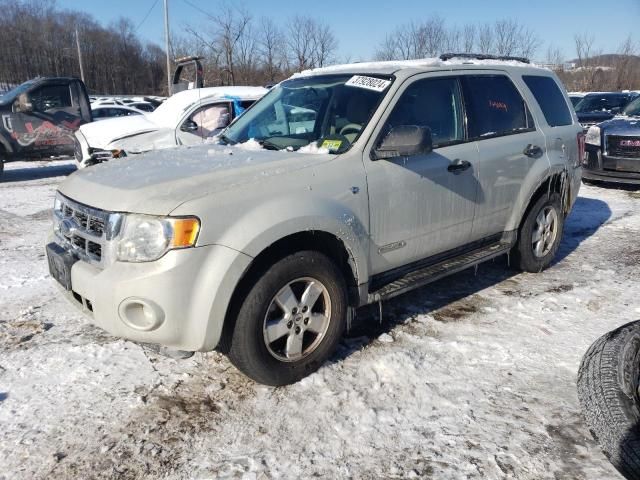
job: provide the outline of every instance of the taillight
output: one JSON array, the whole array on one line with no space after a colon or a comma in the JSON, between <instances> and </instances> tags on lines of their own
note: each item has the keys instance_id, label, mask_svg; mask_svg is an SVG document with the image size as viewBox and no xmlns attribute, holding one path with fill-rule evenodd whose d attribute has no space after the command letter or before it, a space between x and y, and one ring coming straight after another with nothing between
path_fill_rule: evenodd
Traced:
<instances>
[{"instance_id":1,"label":"taillight","mask_svg":"<svg viewBox=\"0 0 640 480\"><path fill-rule=\"evenodd\" d=\"M577 134L578 157L578 158L576 162L576 167L580 165L580 163L584 163L586 161L585 154L585 132L581 132Z\"/></svg>"}]
</instances>

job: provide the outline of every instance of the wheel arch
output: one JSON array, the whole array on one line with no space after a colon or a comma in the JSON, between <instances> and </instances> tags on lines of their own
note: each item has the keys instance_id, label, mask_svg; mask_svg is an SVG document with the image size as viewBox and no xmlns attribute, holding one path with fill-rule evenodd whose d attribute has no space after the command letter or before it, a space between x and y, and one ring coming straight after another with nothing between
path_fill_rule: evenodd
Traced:
<instances>
[{"instance_id":1,"label":"wheel arch","mask_svg":"<svg viewBox=\"0 0 640 480\"><path fill-rule=\"evenodd\" d=\"M533 206L540 197L544 195L550 195L553 193L557 193L561 195L563 212L566 216L570 209L571 187L568 173L566 169L555 169L553 170L548 170L538 181L533 183L534 187L530 191L529 195L525 197L522 192L518 204L522 207L515 211L509 225L511 226L510 230L519 230Z\"/></svg>"},{"instance_id":2,"label":"wheel arch","mask_svg":"<svg viewBox=\"0 0 640 480\"><path fill-rule=\"evenodd\" d=\"M347 244L335 234L321 230L307 230L309 231L296 232L283 237L263 248L254 258L239 280L230 299L224 320L222 334L217 349L226 353L229 348L229 342L235 326L235 319L239 310L242 300L257 278L265 272L268 268L279 260L293 253L305 250L317 251L326 255L334 262L344 276L348 290L348 304L353 307L359 306L361 300L359 286L358 268L354 254Z\"/></svg>"}]
</instances>

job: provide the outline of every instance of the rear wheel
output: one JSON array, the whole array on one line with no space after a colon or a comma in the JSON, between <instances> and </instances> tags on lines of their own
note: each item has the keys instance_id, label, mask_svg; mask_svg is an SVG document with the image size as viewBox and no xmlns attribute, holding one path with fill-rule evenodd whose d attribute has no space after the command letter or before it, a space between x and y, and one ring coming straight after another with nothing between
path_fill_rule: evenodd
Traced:
<instances>
[{"instance_id":1,"label":"rear wheel","mask_svg":"<svg viewBox=\"0 0 640 480\"><path fill-rule=\"evenodd\" d=\"M249 291L240 307L230 344L229 359L242 372L259 383L276 386L293 383L318 369L334 351L344 331L347 312L347 299L345 282L339 270L327 256L318 252L304 251L290 255L275 263L260 277Z\"/></svg>"},{"instance_id":2,"label":"rear wheel","mask_svg":"<svg viewBox=\"0 0 640 480\"><path fill-rule=\"evenodd\" d=\"M562 237L564 225L564 218L561 205L561 197L557 192L548 196L544 195L540 196L529 211L520 229L518 241L513 251L513 255L516 264L521 270L529 272L540 272L551 264L558 250Z\"/></svg>"},{"instance_id":3,"label":"rear wheel","mask_svg":"<svg viewBox=\"0 0 640 480\"><path fill-rule=\"evenodd\" d=\"M593 436L599 443L603 451L612 463L627 479L640 480L640 404L638 390L640 375L640 322L636 321L621 327L604 335L591 346L583 358L578 374L577 386L579 398L585 418Z\"/></svg>"}]
</instances>

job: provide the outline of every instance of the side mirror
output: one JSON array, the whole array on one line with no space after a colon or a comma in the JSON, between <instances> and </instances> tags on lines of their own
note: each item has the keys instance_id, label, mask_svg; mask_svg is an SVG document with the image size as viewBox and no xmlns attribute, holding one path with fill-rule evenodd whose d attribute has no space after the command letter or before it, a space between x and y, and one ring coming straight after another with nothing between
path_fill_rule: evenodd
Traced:
<instances>
[{"instance_id":1,"label":"side mirror","mask_svg":"<svg viewBox=\"0 0 640 480\"><path fill-rule=\"evenodd\" d=\"M186 132L194 132L198 130L199 128L197 124L195 122L191 120L186 120L188 121L184 122L180 128L181 131Z\"/></svg>"},{"instance_id":2,"label":"side mirror","mask_svg":"<svg viewBox=\"0 0 640 480\"><path fill-rule=\"evenodd\" d=\"M33 104L30 99L27 93L22 93L14 103L14 111L21 113L28 113L33 112Z\"/></svg>"},{"instance_id":3,"label":"side mirror","mask_svg":"<svg viewBox=\"0 0 640 480\"><path fill-rule=\"evenodd\" d=\"M431 129L423 126L409 125L402 125L394 128L386 135L374 152L376 159L385 159L397 157L407 157L430 153L433 149Z\"/></svg>"}]
</instances>

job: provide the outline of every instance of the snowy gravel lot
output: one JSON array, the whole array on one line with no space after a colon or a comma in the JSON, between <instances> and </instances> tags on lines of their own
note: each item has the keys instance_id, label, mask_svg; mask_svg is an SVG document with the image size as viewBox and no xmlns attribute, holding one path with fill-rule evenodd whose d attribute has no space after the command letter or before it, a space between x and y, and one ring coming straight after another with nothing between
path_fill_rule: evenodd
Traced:
<instances>
[{"instance_id":1,"label":"snowy gravel lot","mask_svg":"<svg viewBox=\"0 0 640 480\"><path fill-rule=\"evenodd\" d=\"M596 446L583 423L576 396L575 381L580 359L590 344L604 332L640 317L640 193L585 186L568 222L558 262L543 274L517 274L508 268L506 258L467 271L384 304L382 322L367 312L342 344L337 356L317 373L292 387L273 389L251 384L217 353L197 354L189 360L172 360L106 334L91 325L60 297L47 273L43 249L55 187L74 168L72 162L8 163L0 191L0 479L117 478L323 478L546 479L621 479Z\"/></svg>"}]
</instances>

